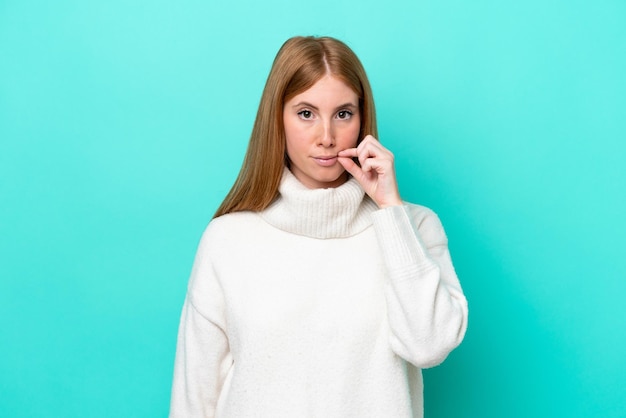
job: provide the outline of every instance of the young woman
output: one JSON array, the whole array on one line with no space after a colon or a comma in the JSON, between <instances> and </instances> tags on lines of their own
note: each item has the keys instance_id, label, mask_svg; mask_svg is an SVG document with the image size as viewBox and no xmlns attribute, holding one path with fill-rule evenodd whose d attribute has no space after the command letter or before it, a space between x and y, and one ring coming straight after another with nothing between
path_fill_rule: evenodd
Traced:
<instances>
[{"instance_id":1,"label":"young woman","mask_svg":"<svg viewBox=\"0 0 626 418\"><path fill-rule=\"evenodd\" d=\"M236 182L201 238L181 318L175 365L170 417L265 418L368 418L413 418L423 416L423 392L421 368L436 366L462 341L467 325L467 303L451 263L446 236L437 215L425 207L402 202L398 191L392 153L378 143L374 105L370 86L360 61L344 43L332 38L297 37L287 40L276 56L263 93L246 157Z\"/></svg>"}]
</instances>

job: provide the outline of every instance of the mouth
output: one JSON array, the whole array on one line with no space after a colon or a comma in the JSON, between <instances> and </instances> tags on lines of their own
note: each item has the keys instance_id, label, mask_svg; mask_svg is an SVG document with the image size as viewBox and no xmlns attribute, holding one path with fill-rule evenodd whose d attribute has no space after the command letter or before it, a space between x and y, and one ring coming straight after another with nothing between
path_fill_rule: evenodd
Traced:
<instances>
[{"instance_id":1,"label":"mouth","mask_svg":"<svg viewBox=\"0 0 626 418\"><path fill-rule=\"evenodd\" d=\"M321 156L313 157L313 158L318 164L322 166L327 167L334 165L337 161L337 156L335 155L333 156Z\"/></svg>"}]
</instances>

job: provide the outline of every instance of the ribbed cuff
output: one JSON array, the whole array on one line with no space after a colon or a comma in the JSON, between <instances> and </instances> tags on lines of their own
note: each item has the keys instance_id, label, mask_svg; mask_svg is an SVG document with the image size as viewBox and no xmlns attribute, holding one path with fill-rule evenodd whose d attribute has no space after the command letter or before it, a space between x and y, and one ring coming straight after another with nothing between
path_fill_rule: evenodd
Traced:
<instances>
[{"instance_id":1,"label":"ribbed cuff","mask_svg":"<svg viewBox=\"0 0 626 418\"><path fill-rule=\"evenodd\" d=\"M376 211L372 215L372 219L375 232L385 261L389 270L403 270L409 267L428 268L431 264L426 251L425 247L420 238L416 227L412 223L408 213L407 206L392 206Z\"/></svg>"}]
</instances>

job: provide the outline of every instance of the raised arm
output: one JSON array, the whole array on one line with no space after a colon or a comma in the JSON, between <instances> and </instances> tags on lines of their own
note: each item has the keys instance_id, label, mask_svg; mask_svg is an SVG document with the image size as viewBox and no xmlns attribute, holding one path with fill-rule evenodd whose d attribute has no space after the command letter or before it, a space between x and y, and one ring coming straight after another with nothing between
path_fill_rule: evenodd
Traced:
<instances>
[{"instance_id":1,"label":"raised arm","mask_svg":"<svg viewBox=\"0 0 626 418\"><path fill-rule=\"evenodd\" d=\"M422 368L432 367L442 362L452 350L460 344L465 334L468 318L467 302L451 261L444 230L436 214L424 207L413 205L392 206L373 213L373 220L377 238L383 255L388 275L385 291L390 329L390 343L394 352L416 366Z\"/></svg>"}]
</instances>

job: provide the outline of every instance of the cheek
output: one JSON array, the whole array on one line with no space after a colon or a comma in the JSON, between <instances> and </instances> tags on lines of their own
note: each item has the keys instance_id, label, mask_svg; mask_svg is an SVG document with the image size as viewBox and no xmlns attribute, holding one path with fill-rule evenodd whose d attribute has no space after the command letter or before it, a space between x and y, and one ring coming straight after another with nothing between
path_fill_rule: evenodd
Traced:
<instances>
[{"instance_id":1,"label":"cheek","mask_svg":"<svg viewBox=\"0 0 626 418\"><path fill-rule=\"evenodd\" d=\"M293 129L289 129L285 125L285 144L287 156L292 160L297 158L302 152L303 146L303 142L301 137L298 131Z\"/></svg>"},{"instance_id":2,"label":"cheek","mask_svg":"<svg viewBox=\"0 0 626 418\"><path fill-rule=\"evenodd\" d=\"M354 122L356 123L350 125L344 132L344 141L352 147L356 146L359 139L360 127L360 123L358 120Z\"/></svg>"},{"instance_id":3,"label":"cheek","mask_svg":"<svg viewBox=\"0 0 626 418\"><path fill-rule=\"evenodd\" d=\"M293 137L290 141L290 137L287 137L286 142L286 150L287 156L291 159L292 159L296 156L297 152L297 142L292 141Z\"/></svg>"},{"instance_id":4,"label":"cheek","mask_svg":"<svg viewBox=\"0 0 626 418\"><path fill-rule=\"evenodd\" d=\"M285 118L284 123L285 144L287 152L293 149L298 142L298 138L299 136L297 130L292 122Z\"/></svg>"}]
</instances>

